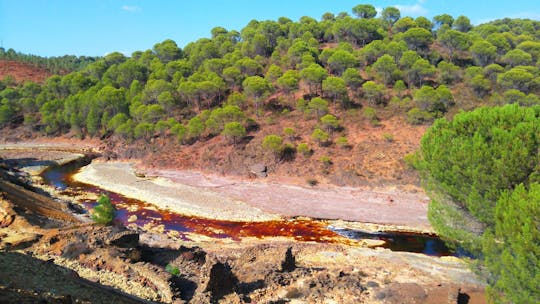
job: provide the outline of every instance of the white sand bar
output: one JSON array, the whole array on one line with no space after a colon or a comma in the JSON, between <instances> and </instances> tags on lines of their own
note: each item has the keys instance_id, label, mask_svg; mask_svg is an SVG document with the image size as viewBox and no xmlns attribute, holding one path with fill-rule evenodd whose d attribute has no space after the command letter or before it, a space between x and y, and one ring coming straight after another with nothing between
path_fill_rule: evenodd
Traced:
<instances>
[{"instance_id":1,"label":"white sand bar","mask_svg":"<svg viewBox=\"0 0 540 304\"><path fill-rule=\"evenodd\" d=\"M142 178L135 176L132 163L120 162L93 162L89 165L84 167L73 178L78 181L97 186L108 191L115 192L130 198L141 200L165 209L189 216L194 216L220 220L237 221L267 221L281 218L274 214L264 212L241 201L233 199L210 190L173 182L163 177L151 178Z\"/></svg>"}]
</instances>

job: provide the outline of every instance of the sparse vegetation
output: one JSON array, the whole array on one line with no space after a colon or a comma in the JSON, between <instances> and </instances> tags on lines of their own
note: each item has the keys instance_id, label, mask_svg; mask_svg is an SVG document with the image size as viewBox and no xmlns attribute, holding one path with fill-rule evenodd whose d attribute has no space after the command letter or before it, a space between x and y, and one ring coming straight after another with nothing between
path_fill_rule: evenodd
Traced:
<instances>
[{"instance_id":1,"label":"sparse vegetation","mask_svg":"<svg viewBox=\"0 0 540 304\"><path fill-rule=\"evenodd\" d=\"M167 272L174 276L178 276L180 275L180 271L178 267L172 265L173 264L169 264L171 263L167 264L165 269L166 269Z\"/></svg>"},{"instance_id":2,"label":"sparse vegetation","mask_svg":"<svg viewBox=\"0 0 540 304\"><path fill-rule=\"evenodd\" d=\"M108 196L103 194L99 197L97 206L92 210L92 218L97 224L107 225L111 224L114 218L115 214L115 209L110 200Z\"/></svg>"}]
</instances>

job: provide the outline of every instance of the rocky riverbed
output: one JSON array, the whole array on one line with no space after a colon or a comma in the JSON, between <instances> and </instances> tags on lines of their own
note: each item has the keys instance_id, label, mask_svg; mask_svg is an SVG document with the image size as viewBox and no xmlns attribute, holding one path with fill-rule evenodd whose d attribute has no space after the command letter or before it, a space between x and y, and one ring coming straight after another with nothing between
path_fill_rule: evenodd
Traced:
<instances>
[{"instance_id":1,"label":"rocky riverbed","mask_svg":"<svg viewBox=\"0 0 540 304\"><path fill-rule=\"evenodd\" d=\"M251 238L240 242L223 239L202 238L198 240L185 241L170 235L149 232L139 228L103 227L88 223L83 219L78 223L52 219L20 207L17 201L10 201L4 197L0 209L1 221L0 236L0 267L3 275L0 281L0 302L10 303L15 299L25 299L28 303L39 300L51 303L62 301L102 303L118 302L123 303L151 301L165 303L406 303L484 303L483 284L468 268L465 261L452 257L439 258L424 255L340 244L324 244L312 242L300 242L285 238L265 239ZM4 164L4 170L13 170ZM51 283L46 277L54 277ZM96 290L104 292L98 296Z\"/></svg>"}]
</instances>

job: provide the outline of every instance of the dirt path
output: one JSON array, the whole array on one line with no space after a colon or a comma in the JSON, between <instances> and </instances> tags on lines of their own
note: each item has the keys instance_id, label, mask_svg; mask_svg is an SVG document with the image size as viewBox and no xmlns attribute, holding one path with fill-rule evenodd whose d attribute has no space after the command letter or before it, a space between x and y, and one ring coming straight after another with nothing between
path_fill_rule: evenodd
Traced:
<instances>
[{"instance_id":1,"label":"dirt path","mask_svg":"<svg viewBox=\"0 0 540 304\"><path fill-rule=\"evenodd\" d=\"M189 171L155 170L146 172L159 177L141 178L135 176L132 165L120 162L95 162L81 170L74 178L83 182L93 184L126 196L139 199L186 214L220 219L237 220L262 220L273 217L277 214L287 217L302 216L323 219L339 219L347 221L361 222L413 227L431 231L431 227L427 219L427 198L421 193L407 193L395 190L381 191L372 191L343 187L322 187L308 188L292 185L243 180L206 175Z\"/></svg>"}]
</instances>

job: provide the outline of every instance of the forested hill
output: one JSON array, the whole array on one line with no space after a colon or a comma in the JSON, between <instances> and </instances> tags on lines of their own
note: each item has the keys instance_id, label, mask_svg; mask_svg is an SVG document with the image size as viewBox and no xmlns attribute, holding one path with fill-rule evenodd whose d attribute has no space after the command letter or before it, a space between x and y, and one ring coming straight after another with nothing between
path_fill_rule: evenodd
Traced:
<instances>
[{"instance_id":1,"label":"forested hill","mask_svg":"<svg viewBox=\"0 0 540 304\"><path fill-rule=\"evenodd\" d=\"M80 56L66 55L58 57L45 57L17 52L11 48L6 51L4 48L0 47L0 61L17 62L35 66L35 67L47 70L50 74L65 74L83 69L88 64L96 61L99 57Z\"/></svg>"},{"instance_id":2,"label":"forested hill","mask_svg":"<svg viewBox=\"0 0 540 304\"><path fill-rule=\"evenodd\" d=\"M42 85L29 82L22 84L0 82L0 126L20 127L54 136L68 133L75 136L107 138L111 141L151 145L158 140L163 144L151 146L154 153L171 146L178 147L173 150L198 151L190 156L218 165L230 162L231 155L243 155L244 159L266 159L281 165L285 161L303 163L319 163L324 174L346 172L357 178L373 175L373 168L362 168L361 164L371 157L382 159L396 151L401 153L388 164L388 171L397 166L404 154L417 148L418 140L400 136L400 131L423 132L421 125L432 122L435 118L483 105L514 103L525 105L538 104L540 88L540 21L507 18L474 27L466 16L437 15L431 20L424 17L413 18L401 15L398 9L390 6L377 15L373 5L358 5L349 13L325 13L321 18L303 17L296 21L283 17L275 21L252 21L239 32L219 27L212 29L210 38L202 38L180 49L172 39L157 43L150 50L134 52L129 58L120 53L112 53L68 75L51 77ZM227 151L226 155L202 153L199 149L210 143L216 151ZM369 135L382 128L376 138ZM366 138L371 140L370 145L363 144ZM383 156L370 153L372 148ZM400 179L399 172L390 178Z\"/></svg>"}]
</instances>

